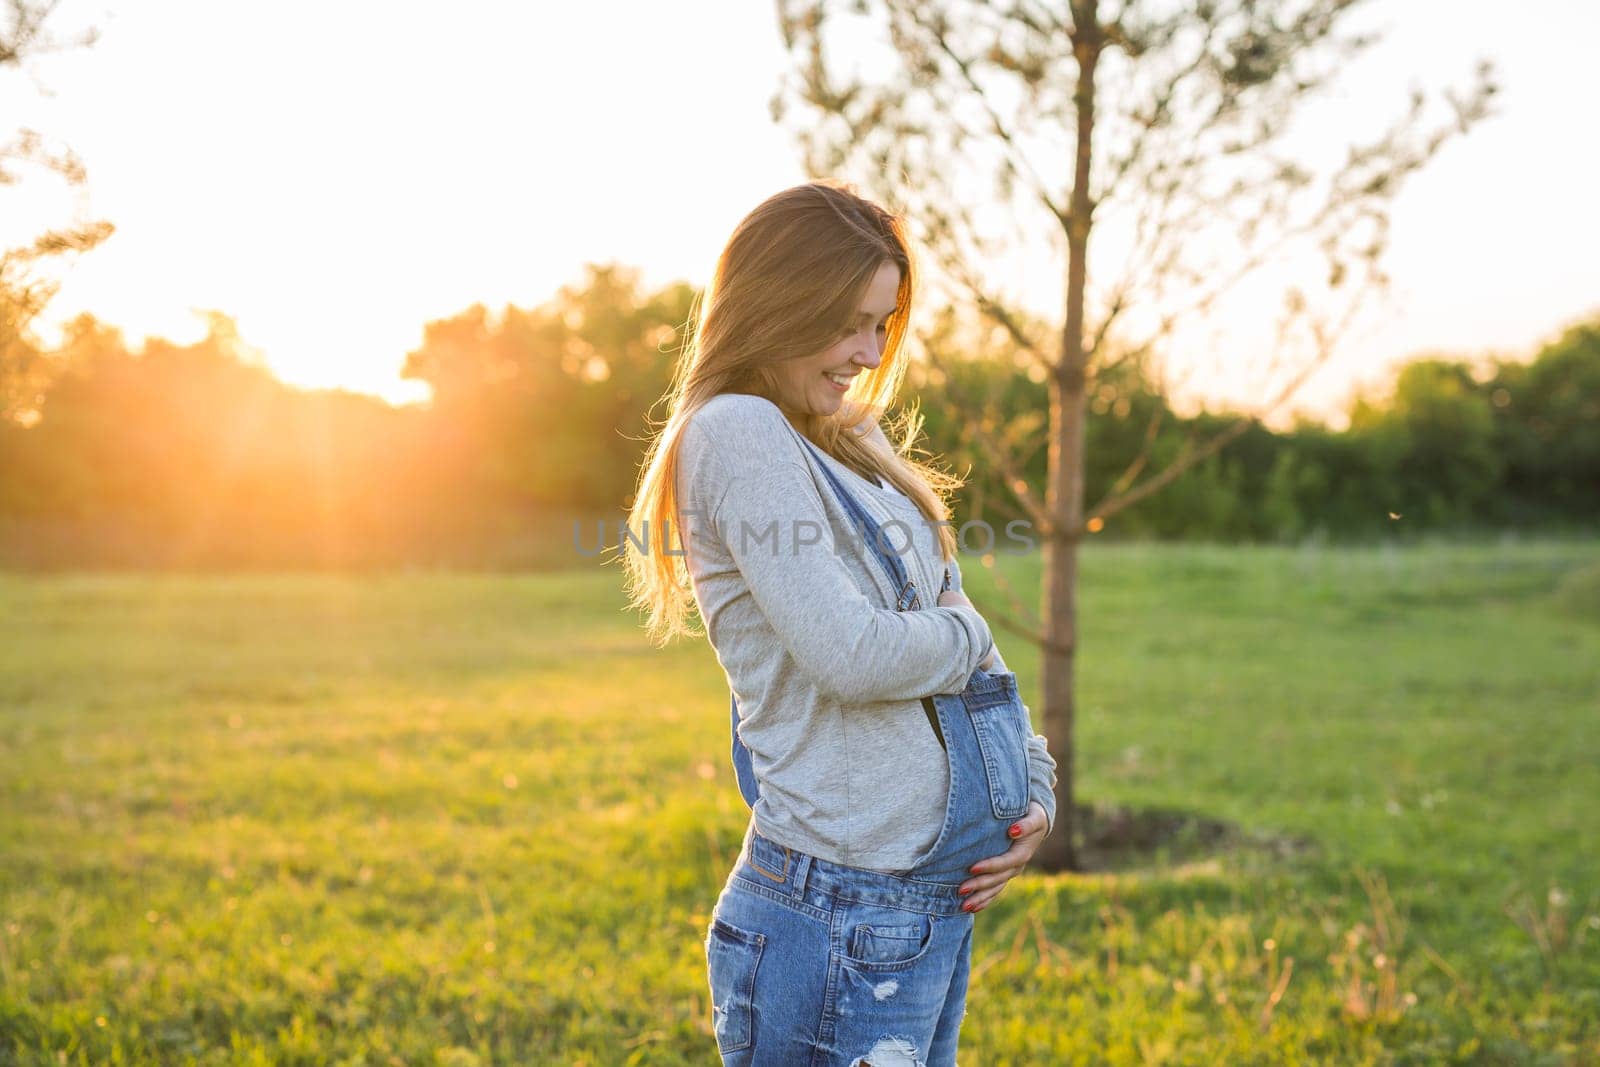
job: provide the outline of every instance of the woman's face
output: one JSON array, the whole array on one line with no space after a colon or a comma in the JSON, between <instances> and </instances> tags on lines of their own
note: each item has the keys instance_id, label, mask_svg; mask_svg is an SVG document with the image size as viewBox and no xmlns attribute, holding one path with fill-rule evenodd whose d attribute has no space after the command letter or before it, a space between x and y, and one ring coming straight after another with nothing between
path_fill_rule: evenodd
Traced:
<instances>
[{"instance_id":1,"label":"woman's face","mask_svg":"<svg viewBox=\"0 0 1600 1067\"><path fill-rule=\"evenodd\" d=\"M855 375L879 365L886 336L886 318L895 309L900 281L900 270L893 261L885 261L878 269L868 286L849 333L843 335L830 347L815 355L788 360L775 367L779 383L778 406L797 427L804 415L829 416L838 411Z\"/></svg>"}]
</instances>

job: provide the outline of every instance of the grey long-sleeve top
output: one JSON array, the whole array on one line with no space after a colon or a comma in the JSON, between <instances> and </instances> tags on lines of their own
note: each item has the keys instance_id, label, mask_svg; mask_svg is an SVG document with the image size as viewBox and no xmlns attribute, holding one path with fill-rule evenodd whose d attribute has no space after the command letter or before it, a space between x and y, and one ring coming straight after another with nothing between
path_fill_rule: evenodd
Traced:
<instances>
[{"instance_id":1,"label":"grey long-sleeve top","mask_svg":"<svg viewBox=\"0 0 1600 1067\"><path fill-rule=\"evenodd\" d=\"M769 839L835 862L886 872L903 872L934 842L942 825L949 782L947 759L920 703L925 695L957 693L995 644L986 622L973 607L936 605L945 567L934 530L907 496L865 479L830 457L817 458L779 409L763 397L723 393L704 405L682 429L676 488L684 527L672 540L683 547L699 611L714 650L740 706L741 734L762 789L753 813L758 830ZM880 525L916 585L923 607L897 612L891 580L849 518L817 464L825 462ZM1054 822L1055 763L1041 734L1029 743L1030 793ZM960 589L960 566L951 561L952 588Z\"/></svg>"}]
</instances>

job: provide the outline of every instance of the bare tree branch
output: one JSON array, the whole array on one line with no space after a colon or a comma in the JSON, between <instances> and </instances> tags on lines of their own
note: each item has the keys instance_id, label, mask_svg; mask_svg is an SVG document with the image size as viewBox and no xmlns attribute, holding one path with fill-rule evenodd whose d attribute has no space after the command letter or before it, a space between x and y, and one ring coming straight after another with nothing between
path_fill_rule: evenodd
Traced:
<instances>
[{"instance_id":1,"label":"bare tree branch","mask_svg":"<svg viewBox=\"0 0 1600 1067\"><path fill-rule=\"evenodd\" d=\"M940 243L932 248L945 270L968 290L981 312L1002 327L1015 345L1032 360L1033 364L1048 372L1054 370L1054 361L1044 353L1041 346L1028 334L1011 311L999 301L991 297L964 261L949 255Z\"/></svg>"},{"instance_id":2,"label":"bare tree branch","mask_svg":"<svg viewBox=\"0 0 1600 1067\"><path fill-rule=\"evenodd\" d=\"M949 41L948 36L936 22L920 16L926 9L914 2L902 5L891 4L891 9L897 6L917 26L930 36L941 52L955 65L974 100L978 102L989 119L991 130L1008 151L1008 158L1012 166L1026 171L1032 181L1034 194L1045 209L1064 226L1066 222L1065 209L1056 203L1050 196L1048 183L1039 175L1018 142L989 101L989 96L977 80L968 61L956 53Z\"/></svg>"},{"instance_id":3,"label":"bare tree branch","mask_svg":"<svg viewBox=\"0 0 1600 1067\"><path fill-rule=\"evenodd\" d=\"M969 592L968 597L986 619L992 618L1001 628L1024 639L1037 647L1058 652L1070 651L1069 646L1048 640L1043 631L1036 626L1019 620L987 599L975 598Z\"/></svg>"},{"instance_id":4,"label":"bare tree branch","mask_svg":"<svg viewBox=\"0 0 1600 1067\"><path fill-rule=\"evenodd\" d=\"M0 67L19 65L27 56L91 45L97 40L98 32L91 28L74 40L57 43L44 34L44 24L59 4L59 0L36 3L25 0L9 0L6 5L9 15L0 26Z\"/></svg>"},{"instance_id":5,"label":"bare tree branch","mask_svg":"<svg viewBox=\"0 0 1600 1067\"><path fill-rule=\"evenodd\" d=\"M979 418L964 421L963 425L977 436L989 452L986 458L993 460L1000 467L1008 489L1023 507L1030 520L1046 531L1053 526L1042 503L1032 491L1014 463L1013 455L988 427L988 421L995 413L993 407L986 401L973 405L971 396L964 393L957 377L931 347L926 349L930 363L944 376L946 388L955 394L959 394L965 410L980 412Z\"/></svg>"},{"instance_id":6,"label":"bare tree branch","mask_svg":"<svg viewBox=\"0 0 1600 1067\"><path fill-rule=\"evenodd\" d=\"M1310 323L1316 342L1316 353L1277 393L1255 411L1238 418L1201 445L1194 447L1192 439L1187 442L1177 458L1159 473L1120 495L1109 494L1089 512L1085 519L1085 527L1094 519L1103 521L1147 497L1177 479L1180 475L1217 452L1277 409L1293 395L1315 370L1325 364L1334 350L1338 338L1349 326L1360 303L1359 297L1347 307L1336 330L1330 332L1317 323ZM1363 294L1372 290L1369 286L1362 289Z\"/></svg>"},{"instance_id":7,"label":"bare tree branch","mask_svg":"<svg viewBox=\"0 0 1600 1067\"><path fill-rule=\"evenodd\" d=\"M1158 437L1158 431L1166 413L1166 405L1157 405L1154 410L1145 430L1140 450L1124 470L1113 482L1108 495L1113 497L1123 492L1133 483L1148 461ZM1091 511L1090 518L1095 517L1097 513Z\"/></svg>"}]
</instances>

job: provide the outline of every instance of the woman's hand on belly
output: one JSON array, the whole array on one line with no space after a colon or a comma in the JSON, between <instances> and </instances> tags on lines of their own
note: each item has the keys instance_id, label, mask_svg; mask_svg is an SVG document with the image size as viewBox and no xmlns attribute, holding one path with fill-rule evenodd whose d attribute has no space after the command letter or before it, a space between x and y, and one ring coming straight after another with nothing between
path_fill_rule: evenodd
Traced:
<instances>
[{"instance_id":1,"label":"woman's hand on belly","mask_svg":"<svg viewBox=\"0 0 1600 1067\"><path fill-rule=\"evenodd\" d=\"M1020 830L1009 849L1003 854L980 861L971 868L976 875L961 884L961 891L965 896L964 909L973 912L980 911L1001 893L1010 879L1020 873L1030 860L1044 838L1048 829L1048 816L1043 806L1036 801L1032 801L1026 814L1018 819L1016 825Z\"/></svg>"}]
</instances>

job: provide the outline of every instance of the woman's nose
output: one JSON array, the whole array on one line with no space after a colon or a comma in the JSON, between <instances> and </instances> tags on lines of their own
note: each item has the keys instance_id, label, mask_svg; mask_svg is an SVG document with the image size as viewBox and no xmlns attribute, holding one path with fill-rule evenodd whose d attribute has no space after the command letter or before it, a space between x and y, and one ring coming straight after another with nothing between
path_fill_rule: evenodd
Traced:
<instances>
[{"instance_id":1,"label":"woman's nose","mask_svg":"<svg viewBox=\"0 0 1600 1067\"><path fill-rule=\"evenodd\" d=\"M868 339L860 348L854 356L853 361L869 369L876 368L881 362L881 353L875 336Z\"/></svg>"}]
</instances>

